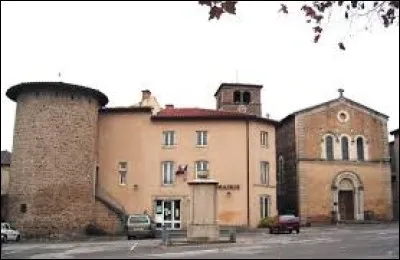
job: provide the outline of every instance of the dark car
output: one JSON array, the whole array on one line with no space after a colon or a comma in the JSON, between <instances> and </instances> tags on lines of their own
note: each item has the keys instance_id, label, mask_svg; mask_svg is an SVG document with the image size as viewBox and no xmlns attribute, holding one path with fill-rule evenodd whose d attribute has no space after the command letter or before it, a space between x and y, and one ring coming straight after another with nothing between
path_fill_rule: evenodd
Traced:
<instances>
[{"instance_id":1,"label":"dark car","mask_svg":"<svg viewBox=\"0 0 400 260\"><path fill-rule=\"evenodd\" d=\"M269 226L269 232L270 234L287 232L291 233L295 230L297 234L298 233L300 232L300 219L294 215L279 215Z\"/></svg>"}]
</instances>

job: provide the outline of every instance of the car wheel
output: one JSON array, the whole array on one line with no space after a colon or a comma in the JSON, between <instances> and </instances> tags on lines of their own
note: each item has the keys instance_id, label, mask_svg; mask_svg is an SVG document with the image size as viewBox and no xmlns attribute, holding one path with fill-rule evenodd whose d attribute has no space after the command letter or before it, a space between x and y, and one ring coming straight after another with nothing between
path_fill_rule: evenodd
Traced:
<instances>
[{"instance_id":1,"label":"car wheel","mask_svg":"<svg viewBox=\"0 0 400 260\"><path fill-rule=\"evenodd\" d=\"M300 230L298 229L296 229L296 233L299 234L300 232Z\"/></svg>"},{"instance_id":2,"label":"car wheel","mask_svg":"<svg viewBox=\"0 0 400 260\"><path fill-rule=\"evenodd\" d=\"M133 238L131 236L127 236L127 239L130 240Z\"/></svg>"},{"instance_id":3,"label":"car wheel","mask_svg":"<svg viewBox=\"0 0 400 260\"><path fill-rule=\"evenodd\" d=\"M2 239L5 244L7 241L7 235L4 235L4 237Z\"/></svg>"},{"instance_id":4,"label":"car wheel","mask_svg":"<svg viewBox=\"0 0 400 260\"><path fill-rule=\"evenodd\" d=\"M289 229L289 234L292 234L292 229Z\"/></svg>"},{"instance_id":5,"label":"car wheel","mask_svg":"<svg viewBox=\"0 0 400 260\"><path fill-rule=\"evenodd\" d=\"M20 235L17 235L16 240L16 242L20 241Z\"/></svg>"},{"instance_id":6,"label":"car wheel","mask_svg":"<svg viewBox=\"0 0 400 260\"><path fill-rule=\"evenodd\" d=\"M271 227L269 230L269 234L273 234L273 229Z\"/></svg>"}]
</instances>

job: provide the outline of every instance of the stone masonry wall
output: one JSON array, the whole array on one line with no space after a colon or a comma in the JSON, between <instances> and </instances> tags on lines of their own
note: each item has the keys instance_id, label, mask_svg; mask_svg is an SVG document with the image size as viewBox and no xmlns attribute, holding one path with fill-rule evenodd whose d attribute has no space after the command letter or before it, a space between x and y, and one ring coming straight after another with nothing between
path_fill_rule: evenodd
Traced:
<instances>
[{"instance_id":1,"label":"stone masonry wall","mask_svg":"<svg viewBox=\"0 0 400 260\"><path fill-rule=\"evenodd\" d=\"M294 117L285 120L277 129L276 147L277 151L276 155L277 169L277 174L279 174L279 157L282 156L284 160L283 175L280 180L277 175L278 185L278 209L280 213L284 213L286 211L293 211L297 216L298 212L297 197L298 196L297 183L296 156L295 129L295 122Z\"/></svg>"},{"instance_id":2,"label":"stone masonry wall","mask_svg":"<svg viewBox=\"0 0 400 260\"><path fill-rule=\"evenodd\" d=\"M9 219L25 236L80 233L89 222L93 220L94 196L93 177L95 169L96 151L95 143L97 136L98 103L94 98L77 94L40 91L35 93L23 93L18 97L15 124L12 163L10 178L10 196ZM26 206L26 212L22 211Z\"/></svg>"},{"instance_id":3,"label":"stone masonry wall","mask_svg":"<svg viewBox=\"0 0 400 260\"><path fill-rule=\"evenodd\" d=\"M260 93L260 89L258 88L253 88L255 89L247 88L234 87L230 88L225 88L221 89L217 97L217 103L219 99L219 96L221 96L221 101L220 106L223 110L230 111L238 112L238 108L239 104L235 104L233 96L234 96L234 92L238 90L241 91L246 91L250 92L251 96L251 100L250 104L246 105L247 107L247 113L256 115L261 116L261 112Z\"/></svg>"}]
</instances>

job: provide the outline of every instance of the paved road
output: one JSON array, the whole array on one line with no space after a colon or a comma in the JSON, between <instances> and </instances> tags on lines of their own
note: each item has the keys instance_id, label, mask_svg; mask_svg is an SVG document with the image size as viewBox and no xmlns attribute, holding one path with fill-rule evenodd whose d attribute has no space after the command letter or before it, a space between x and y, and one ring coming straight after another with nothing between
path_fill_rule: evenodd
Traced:
<instances>
[{"instance_id":1,"label":"paved road","mask_svg":"<svg viewBox=\"0 0 400 260\"><path fill-rule=\"evenodd\" d=\"M288 234L272 235L264 233L238 234L237 243L231 244L184 246L176 246L165 248L160 245L160 240L142 240L130 241L126 240L108 241L50 243L12 243L3 245L1 259L24 258L118 258L180 258L184 259L197 258L237 259L241 258L254 259L277 258L313 258L334 259L353 258L376 259L399 259L399 224L380 224L378 225L365 225L317 227L306 228L302 230L300 234Z\"/></svg>"}]
</instances>

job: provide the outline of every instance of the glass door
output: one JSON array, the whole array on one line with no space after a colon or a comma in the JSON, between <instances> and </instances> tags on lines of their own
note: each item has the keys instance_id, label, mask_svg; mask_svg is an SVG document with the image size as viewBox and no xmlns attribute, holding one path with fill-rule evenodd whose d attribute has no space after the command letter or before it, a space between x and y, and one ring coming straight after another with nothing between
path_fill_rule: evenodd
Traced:
<instances>
[{"instance_id":1,"label":"glass door","mask_svg":"<svg viewBox=\"0 0 400 260\"><path fill-rule=\"evenodd\" d=\"M157 228L162 228L163 224L168 229L181 229L181 217L180 204L180 200L156 200L155 220L156 222Z\"/></svg>"}]
</instances>

